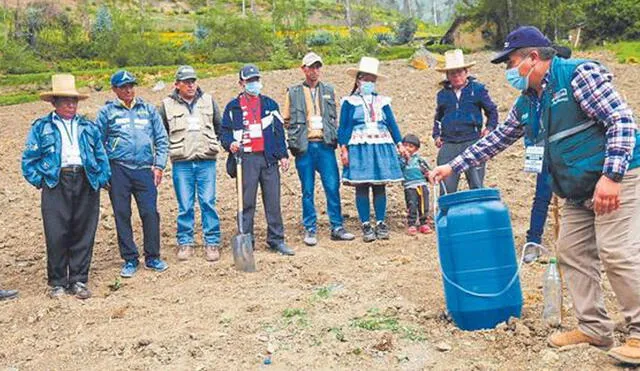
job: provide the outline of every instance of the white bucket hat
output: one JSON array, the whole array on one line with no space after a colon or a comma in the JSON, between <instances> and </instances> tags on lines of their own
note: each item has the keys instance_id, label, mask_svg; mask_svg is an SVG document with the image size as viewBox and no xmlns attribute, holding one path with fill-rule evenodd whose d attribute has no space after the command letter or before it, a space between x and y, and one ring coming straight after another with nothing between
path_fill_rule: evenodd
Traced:
<instances>
[{"instance_id":1,"label":"white bucket hat","mask_svg":"<svg viewBox=\"0 0 640 371\"><path fill-rule=\"evenodd\" d=\"M450 70L468 68L476 64L476 62L465 63L463 53L461 49L452 50L446 51L444 55L445 59L445 66L441 68L436 68L437 71L442 72L446 72Z\"/></svg>"},{"instance_id":2,"label":"white bucket hat","mask_svg":"<svg viewBox=\"0 0 640 371\"><path fill-rule=\"evenodd\" d=\"M88 98L88 95L79 93L76 88L75 83L75 77L70 74L54 74L51 79L52 83L52 91L46 92L40 94L40 99L49 102L53 102L54 97L71 97L78 98L78 100L83 100Z\"/></svg>"},{"instance_id":3,"label":"white bucket hat","mask_svg":"<svg viewBox=\"0 0 640 371\"><path fill-rule=\"evenodd\" d=\"M350 76L355 77L360 72L369 74L377 76L378 79L383 80L387 78L386 76L378 73L379 65L380 63L378 59L371 57L362 57L359 63L358 68L348 68L346 72Z\"/></svg>"}]
</instances>

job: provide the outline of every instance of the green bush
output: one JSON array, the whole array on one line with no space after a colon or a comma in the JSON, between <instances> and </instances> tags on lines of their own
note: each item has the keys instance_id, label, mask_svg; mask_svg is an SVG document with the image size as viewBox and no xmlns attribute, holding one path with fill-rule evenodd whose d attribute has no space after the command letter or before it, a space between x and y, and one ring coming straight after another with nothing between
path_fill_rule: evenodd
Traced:
<instances>
[{"instance_id":1,"label":"green bush","mask_svg":"<svg viewBox=\"0 0 640 371\"><path fill-rule=\"evenodd\" d=\"M584 8L585 14L590 14L585 20L584 29L586 38L595 41L610 40L614 41L627 40L636 40L640 39L640 3L636 0L584 0Z\"/></svg>"},{"instance_id":2,"label":"green bush","mask_svg":"<svg viewBox=\"0 0 640 371\"><path fill-rule=\"evenodd\" d=\"M426 49L431 52L439 54L443 54L447 51L455 49L459 49L460 48L453 45L447 44L432 44L434 45L429 45L425 46ZM463 52L466 54L470 52L468 49L462 48Z\"/></svg>"},{"instance_id":3,"label":"green bush","mask_svg":"<svg viewBox=\"0 0 640 371\"><path fill-rule=\"evenodd\" d=\"M36 56L34 52L25 44L15 40L0 41L5 43L4 47L0 51L0 72L10 74L19 74L44 72L50 70L49 66Z\"/></svg>"},{"instance_id":4,"label":"green bush","mask_svg":"<svg viewBox=\"0 0 640 371\"><path fill-rule=\"evenodd\" d=\"M281 69L288 68L291 62L291 59L286 46L284 40L280 39L275 39L272 44L272 51L269 60L273 69Z\"/></svg>"},{"instance_id":5,"label":"green bush","mask_svg":"<svg viewBox=\"0 0 640 371\"><path fill-rule=\"evenodd\" d=\"M350 36L338 39L329 51L330 55L332 56L335 63L347 63L356 61L362 57L362 56L375 54L377 47L377 42L375 38L367 36L364 32L352 32Z\"/></svg>"},{"instance_id":6,"label":"green bush","mask_svg":"<svg viewBox=\"0 0 640 371\"><path fill-rule=\"evenodd\" d=\"M201 19L201 24L211 31L208 36L194 45L194 51L202 56L205 61L212 63L222 63L235 61L244 62L263 60L268 60L272 49L273 33L259 18L251 16L245 18L212 12L205 17Z\"/></svg>"},{"instance_id":7,"label":"green bush","mask_svg":"<svg viewBox=\"0 0 640 371\"><path fill-rule=\"evenodd\" d=\"M109 63L105 61L90 60L77 58L69 59L60 60L55 63L57 71L64 72L83 71L87 70L104 69L110 67Z\"/></svg>"},{"instance_id":8,"label":"green bush","mask_svg":"<svg viewBox=\"0 0 640 371\"><path fill-rule=\"evenodd\" d=\"M306 44L310 47L328 45L334 42L334 38L332 34L325 30L319 30L310 35L306 40Z\"/></svg>"},{"instance_id":9,"label":"green bush","mask_svg":"<svg viewBox=\"0 0 640 371\"><path fill-rule=\"evenodd\" d=\"M417 24L414 18L405 18L398 24L395 30L395 44L405 44L413 40L413 38L417 30Z\"/></svg>"},{"instance_id":10,"label":"green bush","mask_svg":"<svg viewBox=\"0 0 640 371\"><path fill-rule=\"evenodd\" d=\"M377 54L379 59L384 60L406 59L411 57L414 54L415 50L414 48L409 46L400 45L398 46L392 46L380 48Z\"/></svg>"},{"instance_id":11,"label":"green bush","mask_svg":"<svg viewBox=\"0 0 640 371\"><path fill-rule=\"evenodd\" d=\"M394 38L393 34L389 33L378 33L374 35L376 39L379 44L388 45L390 45L394 43Z\"/></svg>"}]
</instances>

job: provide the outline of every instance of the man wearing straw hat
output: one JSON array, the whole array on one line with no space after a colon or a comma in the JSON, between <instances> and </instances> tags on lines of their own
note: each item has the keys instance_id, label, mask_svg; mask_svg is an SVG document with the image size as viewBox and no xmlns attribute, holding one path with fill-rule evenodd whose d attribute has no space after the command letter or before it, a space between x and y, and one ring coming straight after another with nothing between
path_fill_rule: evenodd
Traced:
<instances>
[{"instance_id":1,"label":"man wearing straw hat","mask_svg":"<svg viewBox=\"0 0 640 371\"><path fill-rule=\"evenodd\" d=\"M542 171L543 161L548 165L554 193L566 200L561 221L557 252L565 283L572 298L578 325L576 329L554 334L548 339L549 346L558 347L580 344L589 344L607 350L614 344L614 323L607 314L601 284L601 267L603 267L619 302L629 333L626 343L610 350L609 355L624 363L640 364L640 137L631 109L612 85L612 74L601 64L587 60L558 58L549 40L536 27L522 26L508 35L502 52L493 59L492 63L506 63L506 79L514 88L523 92L511 109L505 123L450 162L433 170L430 178L436 181L479 164L493 157L536 127L535 143L541 143L544 147L528 151L525 165Z\"/></svg>"},{"instance_id":2,"label":"man wearing straw hat","mask_svg":"<svg viewBox=\"0 0 640 371\"><path fill-rule=\"evenodd\" d=\"M469 75L468 70L475 62L465 63L463 52L459 49L445 52L445 67L435 69L446 74L446 79L440 84L444 87L437 93L437 106L432 136L438 149L437 164L441 165L450 161L479 139L497 126L498 116L497 107L491 99L485 86ZM485 166L483 164L478 166L467 169L465 175L470 189L482 188L485 172ZM445 180L447 194L457 191L460 176L456 174ZM483 110L486 117L486 122L483 129Z\"/></svg>"},{"instance_id":3,"label":"man wearing straw hat","mask_svg":"<svg viewBox=\"0 0 640 371\"><path fill-rule=\"evenodd\" d=\"M64 295L65 291L81 299L87 299L92 295L87 286L88 276L99 215L99 190L108 183L111 174L107 155L102 143L100 131L96 125L84 117L77 114L78 102L89 97L76 91L74 76L66 74L52 75L52 91L40 94L41 99L52 104L54 111L36 120L33 124L27 138L22 158L22 174L28 182L42 191L41 207L46 242L48 283L50 287L49 295L54 298Z\"/></svg>"},{"instance_id":4,"label":"man wearing straw hat","mask_svg":"<svg viewBox=\"0 0 640 371\"><path fill-rule=\"evenodd\" d=\"M139 253L134 241L131 223L131 199L134 195L143 226L145 263L144 268L158 272L164 272L169 266L160 258L160 216L157 210L157 188L161 182L168 155L168 137L161 118L155 106L136 96L135 92L136 78L127 70L119 70L111 76L111 86L117 98L107 102L98 113L96 121L101 130L112 169L111 188L109 193L114 213L120 254L124 261L119 275L126 278L133 277L137 271L139 262Z\"/></svg>"},{"instance_id":5,"label":"man wearing straw hat","mask_svg":"<svg viewBox=\"0 0 640 371\"><path fill-rule=\"evenodd\" d=\"M331 226L331 240L352 240L356 237L344 228L339 194L340 179L335 152L337 145L337 117L334 87L319 80L323 61L317 53L311 52L304 56L301 68L306 80L288 88L285 102L282 112L288 134L288 148L295 157L295 162L302 189L302 202L303 224L305 230L304 243L309 246L317 245L317 219L314 201L316 171L320 175L327 201L327 212Z\"/></svg>"}]
</instances>

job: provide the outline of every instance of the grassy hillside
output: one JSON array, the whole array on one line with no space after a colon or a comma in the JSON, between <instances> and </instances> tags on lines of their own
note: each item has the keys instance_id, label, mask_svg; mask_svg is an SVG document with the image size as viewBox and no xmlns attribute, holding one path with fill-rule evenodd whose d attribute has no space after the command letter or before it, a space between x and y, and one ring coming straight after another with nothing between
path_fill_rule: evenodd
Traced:
<instances>
[{"instance_id":1,"label":"grassy hillside","mask_svg":"<svg viewBox=\"0 0 640 371\"><path fill-rule=\"evenodd\" d=\"M354 6L352 10L352 28L346 27L344 6L332 0L256 0L255 14L247 1L246 15L242 14L242 0L222 1L197 1L115 1L98 3L94 0L72 2L40 2L2 10L0 14L0 42L5 46L0 52L0 105L14 104L37 99L37 92L47 88L52 71L73 72L81 85L99 89L106 86L109 75L118 68L127 67L142 76L143 83L171 79L177 64L196 64L205 76L215 76L233 71L242 63L257 62L266 70L293 67L305 52L312 50L321 52L327 63L344 63L356 61L363 55L376 55L383 59L408 58L420 43L405 44L414 38L422 40L443 33L446 28L439 28L415 21L408 21L414 26L406 29L399 26L403 18L399 13L376 6Z\"/></svg>"}]
</instances>

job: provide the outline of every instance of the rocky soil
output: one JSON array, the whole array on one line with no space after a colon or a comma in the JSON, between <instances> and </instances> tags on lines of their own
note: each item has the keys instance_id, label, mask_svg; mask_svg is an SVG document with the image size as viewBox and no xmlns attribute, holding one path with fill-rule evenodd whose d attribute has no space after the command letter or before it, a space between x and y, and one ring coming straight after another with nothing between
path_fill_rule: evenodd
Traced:
<instances>
[{"instance_id":1,"label":"rocky soil","mask_svg":"<svg viewBox=\"0 0 640 371\"><path fill-rule=\"evenodd\" d=\"M545 338L552 331L541 324L541 278L546 265L539 262L525 268L521 275L524 303L522 318L509 321L490 331L462 332L446 318L435 235L411 237L404 233L404 201L401 186L389 186L388 218L393 232L391 240L366 244L359 241L340 243L330 241L324 198L319 181L316 195L320 219L320 244L312 248L302 245L300 185L294 167L283 176L283 209L288 243L295 247L296 257L282 257L269 252L264 248L265 224L261 207L256 215L258 273L244 274L234 270L229 247L235 228L235 186L224 172L224 157L218 161L218 203L225 247L221 261L211 265L203 259L201 249L193 260L182 264L175 259L175 223L177 208L169 168L159 192L163 253L171 268L161 275L142 270L132 279L119 281L120 263L114 221L107 194L102 192L101 214L89 284L95 296L84 302L68 297L56 301L46 297L46 260L38 191L30 187L20 175L20 155L31 121L51 109L44 101L0 108L0 286L21 289L21 299L0 304L0 368L10 370L118 370L327 369L462 369L490 370L615 369L620 368L599 349L580 346L558 351L547 348ZM381 70L391 78L379 85L382 92L394 98L392 104L403 132L417 133L423 141L422 154L435 160L435 149L430 139L435 97L442 75L434 71L415 71L404 61L384 63ZM499 188L510 209L517 246L523 243L536 178L522 172L522 144L516 145L488 164L486 185ZM469 56L479 64L471 70L488 87L504 118L518 92L508 87L501 68L489 64L489 52ZM639 66L617 64L608 55L596 55L614 71L617 86L637 113L640 109ZM286 86L302 78L299 69L264 74L265 93L282 102ZM222 106L238 92L236 75L200 81ZM329 66L324 69L324 80L335 84L339 97L349 92L353 82L344 72L347 66ZM343 206L347 228L360 235L352 188L342 188ZM81 104L81 111L92 117L111 93L102 91ZM623 319L606 280L608 310L618 322ZM157 104L169 91L153 92L143 85L138 94ZM576 324L566 297L564 326L569 329ZM553 217L549 221L545 243L553 245ZM137 239L141 243L141 223L134 211L134 223ZM616 337L621 341L625 336L621 325Z\"/></svg>"}]
</instances>

